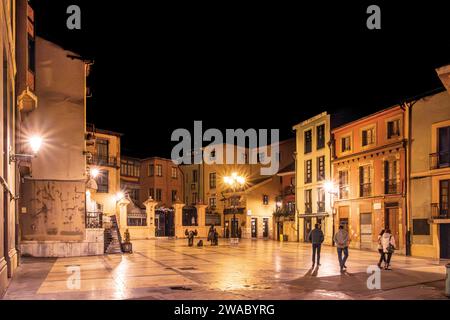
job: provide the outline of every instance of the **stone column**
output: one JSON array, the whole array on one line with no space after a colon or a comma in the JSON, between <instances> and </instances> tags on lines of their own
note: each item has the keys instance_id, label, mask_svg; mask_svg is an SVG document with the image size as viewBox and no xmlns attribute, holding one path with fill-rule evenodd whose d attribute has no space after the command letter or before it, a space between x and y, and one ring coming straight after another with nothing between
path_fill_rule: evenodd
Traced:
<instances>
[{"instance_id":1,"label":"stone column","mask_svg":"<svg viewBox=\"0 0 450 320\"><path fill-rule=\"evenodd\" d=\"M155 223L155 209L158 203L154 201L151 197L142 204L144 204L146 208L147 224L149 231L149 236L150 240L155 238L155 228L156 230Z\"/></svg>"},{"instance_id":2,"label":"stone column","mask_svg":"<svg viewBox=\"0 0 450 320\"><path fill-rule=\"evenodd\" d=\"M186 205L178 201L173 205L174 210L175 230L175 237L180 238L184 238L184 232L182 224L182 209Z\"/></svg>"},{"instance_id":3,"label":"stone column","mask_svg":"<svg viewBox=\"0 0 450 320\"><path fill-rule=\"evenodd\" d=\"M207 205L201 204L199 204L195 206L197 210L197 219L198 225L197 229L198 233L198 237L207 237L207 233L209 229L210 226L206 226L206 211Z\"/></svg>"},{"instance_id":4,"label":"stone column","mask_svg":"<svg viewBox=\"0 0 450 320\"><path fill-rule=\"evenodd\" d=\"M124 198L117 203L118 209L118 215L119 213L118 222L120 231L122 236L127 228L127 208L130 203L130 201L128 199Z\"/></svg>"}]
</instances>

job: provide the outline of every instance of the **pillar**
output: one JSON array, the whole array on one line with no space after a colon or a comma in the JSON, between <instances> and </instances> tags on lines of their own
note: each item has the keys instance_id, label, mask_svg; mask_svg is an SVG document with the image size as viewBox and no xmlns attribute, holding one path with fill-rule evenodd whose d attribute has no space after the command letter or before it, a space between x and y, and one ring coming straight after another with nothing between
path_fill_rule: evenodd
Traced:
<instances>
[{"instance_id":1,"label":"pillar","mask_svg":"<svg viewBox=\"0 0 450 320\"><path fill-rule=\"evenodd\" d=\"M122 236L123 238L124 233L128 226L127 223L127 208L130 203L130 201L128 199L124 198L117 203L119 216L118 219L119 228Z\"/></svg>"},{"instance_id":2,"label":"pillar","mask_svg":"<svg viewBox=\"0 0 450 320\"><path fill-rule=\"evenodd\" d=\"M197 210L197 220L198 224L197 229L198 233L198 237L207 237L207 234L210 226L206 226L206 211L207 205L201 204L199 204L195 206Z\"/></svg>"},{"instance_id":3,"label":"pillar","mask_svg":"<svg viewBox=\"0 0 450 320\"><path fill-rule=\"evenodd\" d=\"M155 233L156 229L155 224L155 209L158 203L154 201L151 197L143 203L146 208L147 225L149 230L149 236L150 240L155 238Z\"/></svg>"},{"instance_id":4,"label":"pillar","mask_svg":"<svg viewBox=\"0 0 450 320\"><path fill-rule=\"evenodd\" d=\"M182 210L185 205L185 204L178 201L173 205L174 210L175 230L175 237L180 238L184 238L185 236L184 234L185 230L183 230L182 221Z\"/></svg>"}]
</instances>

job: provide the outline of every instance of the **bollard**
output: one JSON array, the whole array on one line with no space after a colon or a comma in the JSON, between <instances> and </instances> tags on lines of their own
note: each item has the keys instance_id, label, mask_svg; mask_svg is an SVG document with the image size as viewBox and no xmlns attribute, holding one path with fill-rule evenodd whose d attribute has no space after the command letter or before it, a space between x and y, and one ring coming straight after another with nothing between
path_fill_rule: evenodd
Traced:
<instances>
[{"instance_id":1,"label":"bollard","mask_svg":"<svg viewBox=\"0 0 450 320\"><path fill-rule=\"evenodd\" d=\"M446 283L445 292L446 296L450 298L450 263L446 265Z\"/></svg>"}]
</instances>

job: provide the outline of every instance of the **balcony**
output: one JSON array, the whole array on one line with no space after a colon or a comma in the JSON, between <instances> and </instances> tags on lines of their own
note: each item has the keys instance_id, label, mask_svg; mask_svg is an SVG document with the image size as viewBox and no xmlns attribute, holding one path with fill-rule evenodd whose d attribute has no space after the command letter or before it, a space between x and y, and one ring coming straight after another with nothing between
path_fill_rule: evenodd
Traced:
<instances>
[{"instance_id":1,"label":"balcony","mask_svg":"<svg viewBox=\"0 0 450 320\"><path fill-rule=\"evenodd\" d=\"M372 195L372 184L370 183L362 183L364 184L360 184L360 197L368 197Z\"/></svg>"},{"instance_id":2,"label":"balcony","mask_svg":"<svg viewBox=\"0 0 450 320\"><path fill-rule=\"evenodd\" d=\"M116 157L111 157L100 155L93 155L87 159L87 163L90 165L104 166L113 167L118 167L118 162Z\"/></svg>"},{"instance_id":3,"label":"balcony","mask_svg":"<svg viewBox=\"0 0 450 320\"><path fill-rule=\"evenodd\" d=\"M396 179L391 179L393 180L389 180L385 181L385 194L399 194L401 191L401 187L399 181Z\"/></svg>"},{"instance_id":4,"label":"balcony","mask_svg":"<svg viewBox=\"0 0 450 320\"><path fill-rule=\"evenodd\" d=\"M86 229L98 229L103 228L103 213L101 212L86 212Z\"/></svg>"},{"instance_id":5,"label":"balcony","mask_svg":"<svg viewBox=\"0 0 450 320\"><path fill-rule=\"evenodd\" d=\"M450 167L450 151L445 151L447 152L441 152L430 154L430 170L433 170L442 168L446 168Z\"/></svg>"},{"instance_id":6,"label":"balcony","mask_svg":"<svg viewBox=\"0 0 450 320\"><path fill-rule=\"evenodd\" d=\"M282 196L285 197L291 195L295 195L295 187L293 186L288 186L283 189L283 191Z\"/></svg>"},{"instance_id":7,"label":"balcony","mask_svg":"<svg viewBox=\"0 0 450 320\"><path fill-rule=\"evenodd\" d=\"M432 203L431 206L431 213L432 219L450 219L450 215L449 211L448 204L440 205L437 203Z\"/></svg>"}]
</instances>

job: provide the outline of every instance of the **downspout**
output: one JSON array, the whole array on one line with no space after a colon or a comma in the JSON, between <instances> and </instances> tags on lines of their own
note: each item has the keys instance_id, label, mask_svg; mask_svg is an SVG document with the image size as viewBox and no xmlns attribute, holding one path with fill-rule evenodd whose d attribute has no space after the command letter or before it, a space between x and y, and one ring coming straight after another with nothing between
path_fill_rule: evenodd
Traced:
<instances>
[{"instance_id":1,"label":"downspout","mask_svg":"<svg viewBox=\"0 0 450 320\"><path fill-rule=\"evenodd\" d=\"M411 186L411 160L412 152L411 154L412 132L412 108L414 104L410 104L408 105L405 103L404 107L403 107L407 114L407 124L408 132L407 130L406 153L405 161L406 171L406 178L405 193L406 197L405 206L406 230L406 256L411 256L411 225L410 220L412 216L409 211L411 207L411 196L410 192Z\"/></svg>"},{"instance_id":2,"label":"downspout","mask_svg":"<svg viewBox=\"0 0 450 320\"><path fill-rule=\"evenodd\" d=\"M298 208L298 188L297 190L298 183L297 178L298 174L297 165L297 152L294 152L295 171L295 179L294 177L295 185L295 217L297 225L297 242L300 242L300 238L299 231L300 223L298 213L299 213Z\"/></svg>"}]
</instances>

